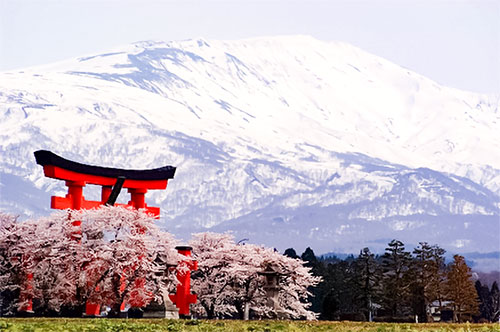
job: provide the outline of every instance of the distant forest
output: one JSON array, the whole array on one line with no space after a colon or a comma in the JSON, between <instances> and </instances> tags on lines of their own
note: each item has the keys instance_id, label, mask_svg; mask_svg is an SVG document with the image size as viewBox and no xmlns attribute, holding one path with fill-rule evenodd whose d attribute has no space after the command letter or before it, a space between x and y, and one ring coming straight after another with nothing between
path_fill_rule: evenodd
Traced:
<instances>
[{"instance_id":1,"label":"distant forest","mask_svg":"<svg viewBox=\"0 0 500 332\"><path fill-rule=\"evenodd\" d=\"M351 255L343 259L333 256L316 256L311 248L307 248L299 257L293 248L287 249L284 254L290 257L301 258L311 268L314 275L322 277L322 282L310 291L314 294L310 299L313 311L319 314L319 319L328 320L342 320L420 322L446 321L463 322L467 321L484 322L497 322L500 318L500 293L498 285L498 274L480 274L476 281L463 256L455 255L451 263L445 264L445 250L437 246L422 242L411 252L407 251L402 241L392 240L388 245L383 255L375 255L367 248L362 249L358 256Z\"/></svg>"}]
</instances>

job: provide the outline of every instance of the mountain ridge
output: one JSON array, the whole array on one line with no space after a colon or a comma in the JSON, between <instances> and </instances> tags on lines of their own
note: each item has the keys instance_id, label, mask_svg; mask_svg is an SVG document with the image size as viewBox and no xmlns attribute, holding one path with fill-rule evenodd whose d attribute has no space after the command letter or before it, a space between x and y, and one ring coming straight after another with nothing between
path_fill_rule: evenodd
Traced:
<instances>
[{"instance_id":1,"label":"mountain ridge","mask_svg":"<svg viewBox=\"0 0 500 332\"><path fill-rule=\"evenodd\" d=\"M393 236L415 243L429 239L455 251L498 251L500 192L500 123L499 100L496 96L472 93L444 87L422 76L344 43L328 43L301 36L265 38L239 41L192 40L181 42L141 42L100 54L89 55L55 64L17 72L0 72L0 164L3 170L0 179L0 208L25 215L48 214L48 196L65 194L64 184L44 178L32 155L35 150L48 149L70 160L110 167L131 168L151 168L170 164L177 167L177 173L165 192L150 192L148 204L162 207L161 222L175 233L187 236L189 232L208 229L233 230L238 236L249 237L250 228L255 227L268 235L253 235L254 240L282 248L288 245L278 237L290 230L290 221L300 234L315 234L320 230L336 239L340 249L348 250L347 238L359 244L356 248ZM10 192L16 192L24 199L46 193L47 205L34 198L35 204L18 201ZM320 251L331 251L336 244L324 239L315 241ZM308 238L292 232L288 241L304 246ZM425 233L426 228L435 230L441 235L417 239L415 232ZM448 236L434 224L440 217L445 221L441 227L450 230ZM484 228L476 234L468 234L475 224ZM90 187L85 196L98 195ZM317 220L309 222L306 215L316 216Z\"/></svg>"}]
</instances>

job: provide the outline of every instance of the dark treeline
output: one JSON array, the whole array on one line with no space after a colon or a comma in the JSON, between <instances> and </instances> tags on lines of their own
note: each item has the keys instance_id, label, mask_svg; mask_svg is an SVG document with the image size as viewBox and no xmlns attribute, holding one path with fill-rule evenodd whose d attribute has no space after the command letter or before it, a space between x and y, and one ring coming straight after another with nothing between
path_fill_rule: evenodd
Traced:
<instances>
[{"instance_id":1,"label":"dark treeline","mask_svg":"<svg viewBox=\"0 0 500 332\"><path fill-rule=\"evenodd\" d=\"M411 252L407 251L401 241L393 240L388 244L383 255L375 255L367 248L362 249L357 257L352 255L344 259L333 257L316 257L312 249L308 248L299 257L293 248L285 250L285 255L303 259L315 275L320 276L324 279L318 286L311 290L313 296L310 300L312 304L312 310L319 314L319 319L332 320L398 321L415 322L452 321L456 322L471 321L498 321L500 316L500 294L497 281L493 282L492 286L484 285L478 280L474 283L471 271L462 256L456 254L451 262L446 265L444 255L446 251L438 246L422 242Z\"/></svg>"}]
</instances>

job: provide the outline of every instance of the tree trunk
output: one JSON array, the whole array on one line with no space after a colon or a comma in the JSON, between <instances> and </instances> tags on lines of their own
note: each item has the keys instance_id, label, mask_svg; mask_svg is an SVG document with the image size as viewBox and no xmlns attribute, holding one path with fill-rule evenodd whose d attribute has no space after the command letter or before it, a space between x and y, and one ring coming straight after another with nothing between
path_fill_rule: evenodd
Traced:
<instances>
[{"instance_id":1,"label":"tree trunk","mask_svg":"<svg viewBox=\"0 0 500 332\"><path fill-rule=\"evenodd\" d=\"M369 298L368 303L368 321L371 322L373 321L372 312L372 305L371 298Z\"/></svg>"},{"instance_id":2,"label":"tree trunk","mask_svg":"<svg viewBox=\"0 0 500 332\"><path fill-rule=\"evenodd\" d=\"M214 319L214 307L215 306L211 305L206 307L205 308L207 315L207 319Z\"/></svg>"},{"instance_id":3,"label":"tree trunk","mask_svg":"<svg viewBox=\"0 0 500 332\"><path fill-rule=\"evenodd\" d=\"M243 319L245 320L249 320L249 308L250 310L249 304L247 301L244 305L244 314Z\"/></svg>"}]
</instances>

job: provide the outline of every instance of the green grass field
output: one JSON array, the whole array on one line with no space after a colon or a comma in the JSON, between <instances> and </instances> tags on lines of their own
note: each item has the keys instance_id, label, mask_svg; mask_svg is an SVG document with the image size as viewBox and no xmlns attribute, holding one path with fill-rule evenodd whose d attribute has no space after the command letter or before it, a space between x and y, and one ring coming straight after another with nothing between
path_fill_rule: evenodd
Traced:
<instances>
[{"instance_id":1,"label":"green grass field","mask_svg":"<svg viewBox=\"0 0 500 332\"><path fill-rule=\"evenodd\" d=\"M10 319L0 319L0 331L46 332L44 331L65 332L81 331L90 332L100 332L109 331L113 332L126 331L132 332L183 331L188 332L192 331L205 332L211 331L260 332L283 331L327 331L350 332L407 332L445 332L449 331L474 332L493 331L500 332L500 324L413 324L379 323L337 322L328 322L320 321L316 322L298 321L257 321L215 320L211 321L203 320L130 319L55 319L37 318L23 319L14 318Z\"/></svg>"}]
</instances>

